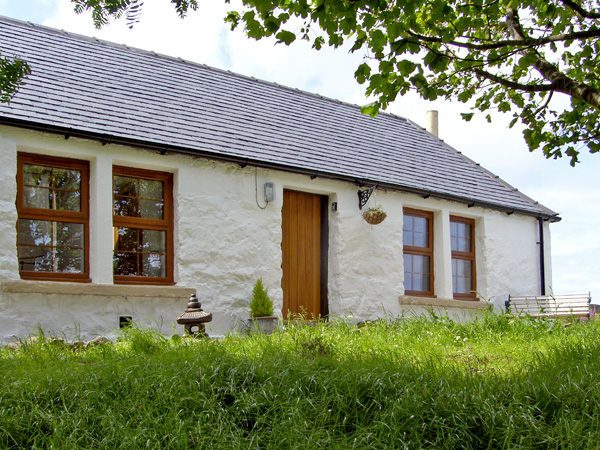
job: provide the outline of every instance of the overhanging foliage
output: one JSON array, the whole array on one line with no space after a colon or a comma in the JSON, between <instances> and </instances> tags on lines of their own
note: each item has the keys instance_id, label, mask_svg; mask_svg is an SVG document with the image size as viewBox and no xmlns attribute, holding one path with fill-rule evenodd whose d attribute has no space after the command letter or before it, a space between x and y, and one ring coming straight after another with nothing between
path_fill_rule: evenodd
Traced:
<instances>
[{"instance_id":1,"label":"overhanging foliage","mask_svg":"<svg viewBox=\"0 0 600 450\"><path fill-rule=\"evenodd\" d=\"M600 49L600 0L356 0L243 0L244 10L230 12L226 18L233 28L243 26L247 35L255 39L272 36L287 46L299 38L311 42L315 50L327 45L334 47L349 43L352 51L364 51L366 60L355 71L356 81L366 85L366 93L376 100L362 109L373 117L401 95L413 90L426 100L441 98L468 103L475 112L483 112L491 122L490 110L513 114L512 126L519 122L524 126L524 136L530 150L541 148L547 157L570 156L572 166L577 162L580 151L587 149L592 153L600 151L600 133L597 126L600 112L600 79L598 70ZM126 14L130 20L136 21L142 4L139 0L74 0L77 11L91 10L97 27L104 25L109 18ZM197 0L171 0L180 15L197 8ZM463 118L470 121L474 112L463 113Z\"/></svg>"}]
</instances>

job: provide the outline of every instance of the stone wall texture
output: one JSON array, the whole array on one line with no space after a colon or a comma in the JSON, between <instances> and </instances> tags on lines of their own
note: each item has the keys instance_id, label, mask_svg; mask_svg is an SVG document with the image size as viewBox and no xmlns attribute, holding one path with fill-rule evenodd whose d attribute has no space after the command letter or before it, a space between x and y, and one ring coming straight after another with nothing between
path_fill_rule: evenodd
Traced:
<instances>
[{"instance_id":1,"label":"stone wall texture","mask_svg":"<svg viewBox=\"0 0 600 450\"><path fill-rule=\"evenodd\" d=\"M182 333L183 329L174 320L186 308L188 295L196 292L205 310L215 317L206 329L213 337L238 330L248 317L248 305L254 283L261 276L275 304L275 309L280 315L283 301L281 239L283 190L288 189L329 196L329 203L337 202L337 212L329 211L328 301L330 314L357 321L422 312L428 307L427 300L404 297L402 243L402 206L434 211L435 299L429 303L436 309L466 317L478 309L452 300L449 233L449 215L458 215L475 219L478 307L485 308L489 302L499 310L508 296L540 293L538 226L537 218L499 212L392 191L376 191L369 203L381 203L388 213L387 219L377 227L367 224L359 213L356 185L272 170L265 170L179 155L167 155L131 148L6 127L0 127L0 341L6 343L40 330L71 339L90 339L99 335L114 337L118 332L119 316L132 316L135 323L156 328L166 334ZM19 279L16 246L16 155L18 151L90 160L90 248L91 284L38 282ZM112 284L112 209L111 172L113 164L172 172L174 176L175 240L175 286L129 289ZM268 181L275 183L276 199L263 209L262 185ZM551 285L549 228L545 224L546 284Z\"/></svg>"}]
</instances>

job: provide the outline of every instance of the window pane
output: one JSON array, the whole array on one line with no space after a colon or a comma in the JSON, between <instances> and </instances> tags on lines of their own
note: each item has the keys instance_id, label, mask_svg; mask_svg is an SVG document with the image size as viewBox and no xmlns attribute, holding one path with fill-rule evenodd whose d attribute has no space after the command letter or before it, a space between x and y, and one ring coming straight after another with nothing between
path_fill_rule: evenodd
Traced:
<instances>
[{"instance_id":1,"label":"window pane","mask_svg":"<svg viewBox=\"0 0 600 450\"><path fill-rule=\"evenodd\" d=\"M413 255L408 254L404 254L404 268L405 274L408 273L412 273L413 271L413 263L412 265L413 259Z\"/></svg>"},{"instance_id":2,"label":"window pane","mask_svg":"<svg viewBox=\"0 0 600 450\"><path fill-rule=\"evenodd\" d=\"M81 171L73 169L57 168L53 168L53 185L56 189L69 190L74 190L78 191L81 190Z\"/></svg>"},{"instance_id":3,"label":"window pane","mask_svg":"<svg viewBox=\"0 0 600 450\"><path fill-rule=\"evenodd\" d=\"M428 219L421 217L414 217L414 230L423 233L423 232L427 232L427 223Z\"/></svg>"},{"instance_id":4,"label":"window pane","mask_svg":"<svg viewBox=\"0 0 600 450\"><path fill-rule=\"evenodd\" d=\"M125 253L115 252L113 258L114 274L119 275L131 275L133 276L138 275L137 265L137 261L138 253Z\"/></svg>"},{"instance_id":5,"label":"window pane","mask_svg":"<svg viewBox=\"0 0 600 450\"><path fill-rule=\"evenodd\" d=\"M56 222L56 246L59 247L78 248L80 249L84 247L84 225L77 223L70 223Z\"/></svg>"},{"instance_id":6,"label":"window pane","mask_svg":"<svg viewBox=\"0 0 600 450\"><path fill-rule=\"evenodd\" d=\"M85 269L84 264L84 249L64 248L57 248L55 252L55 259L54 263L56 272L71 273L83 273Z\"/></svg>"},{"instance_id":7,"label":"window pane","mask_svg":"<svg viewBox=\"0 0 600 450\"><path fill-rule=\"evenodd\" d=\"M157 277L165 277L166 275L165 254L158 254L152 253L150 254L142 254L142 276Z\"/></svg>"},{"instance_id":8,"label":"window pane","mask_svg":"<svg viewBox=\"0 0 600 450\"><path fill-rule=\"evenodd\" d=\"M454 235L452 236L451 237L451 250L453 251L457 251L459 246L458 241L458 237Z\"/></svg>"},{"instance_id":9,"label":"window pane","mask_svg":"<svg viewBox=\"0 0 600 450\"><path fill-rule=\"evenodd\" d=\"M166 277L166 245L167 235L166 231L129 228L125 227L118 227L115 234L114 271L114 275L144 276L155 277Z\"/></svg>"},{"instance_id":10,"label":"window pane","mask_svg":"<svg viewBox=\"0 0 600 450\"><path fill-rule=\"evenodd\" d=\"M457 222L451 222L451 247L452 251L471 252L471 225L469 224Z\"/></svg>"},{"instance_id":11,"label":"window pane","mask_svg":"<svg viewBox=\"0 0 600 450\"><path fill-rule=\"evenodd\" d=\"M418 273L423 273L423 266L424 260L423 262L424 257L420 255L413 255L413 272Z\"/></svg>"},{"instance_id":12,"label":"window pane","mask_svg":"<svg viewBox=\"0 0 600 450\"><path fill-rule=\"evenodd\" d=\"M458 235L458 223L456 222L452 222L451 220L450 225L450 232L452 237L457 237Z\"/></svg>"},{"instance_id":13,"label":"window pane","mask_svg":"<svg viewBox=\"0 0 600 450\"><path fill-rule=\"evenodd\" d=\"M429 246L428 239L428 233L419 232L415 232L414 235L414 246L426 248Z\"/></svg>"},{"instance_id":14,"label":"window pane","mask_svg":"<svg viewBox=\"0 0 600 450\"><path fill-rule=\"evenodd\" d=\"M140 199L139 202L140 212L139 217L153 219L163 219L163 200L158 200Z\"/></svg>"},{"instance_id":15,"label":"window pane","mask_svg":"<svg viewBox=\"0 0 600 450\"><path fill-rule=\"evenodd\" d=\"M420 274L416 273L412 275L413 279L413 290L418 291L428 291L429 289L429 277L424 274Z\"/></svg>"},{"instance_id":16,"label":"window pane","mask_svg":"<svg viewBox=\"0 0 600 450\"><path fill-rule=\"evenodd\" d=\"M69 273L83 273L85 269L84 247L85 241L85 224L24 219L20 219L18 224L19 234L19 258L20 270Z\"/></svg>"},{"instance_id":17,"label":"window pane","mask_svg":"<svg viewBox=\"0 0 600 450\"><path fill-rule=\"evenodd\" d=\"M413 234L414 225L413 222L413 217L409 215L404 214L403 219L403 246L412 246L414 241Z\"/></svg>"},{"instance_id":18,"label":"window pane","mask_svg":"<svg viewBox=\"0 0 600 450\"><path fill-rule=\"evenodd\" d=\"M115 175L113 179L113 191L114 195L137 197L138 195L138 182L137 178L126 177L122 176Z\"/></svg>"},{"instance_id":19,"label":"window pane","mask_svg":"<svg viewBox=\"0 0 600 450\"><path fill-rule=\"evenodd\" d=\"M120 227L115 229L116 230L114 248L117 251L129 251L136 252L138 249L138 229Z\"/></svg>"},{"instance_id":20,"label":"window pane","mask_svg":"<svg viewBox=\"0 0 600 450\"><path fill-rule=\"evenodd\" d=\"M20 245L18 250L19 256L19 270L26 271L53 272L53 267L52 260L53 262L52 248L50 247L22 246Z\"/></svg>"},{"instance_id":21,"label":"window pane","mask_svg":"<svg viewBox=\"0 0 600 450\"><path fill-rule=\"evenodd\" d=\"M24 206L34 208L81 212L81 170L48 167L24 164L24 170L23 197Z\"/></svg>"},{"instance_id":22,"label":"window pane","mask_svg":"<svg viewBox=\"0 0 600 450\"><path fill-rule=\"evenodd\" d=\"M472 280L473 282L472 273L472 260L453 259L452 262L453 284L453 293L466 294L471 293L473 287Z\"/></svg>"},{"instance_id":23,"label":"window pane","mask_svg":"<svg viewBox=\"0 0 600 450\"><path fill-rule=\"evenodd\" d=\"M141 237L140 242L140 248L139 246L141 252L157 252L162 253L166 252L166 232L157 230L140 230Z\"/></svg>"},{"instance_id":24,"label":"window pane","mask_svg":"<svg viewBox=\"0 0 600 450\"><path fill-rule=\"evenodd\" d=\"M113 207L114 215L152 219L156 219L160 220L164 219L164 182L155 180L140 178L127 177L115 175L113 183Z\"/></svg>"},{"instance_id":25,"label":"window pane","mask_svg":"<svg viewBox=\"0 0 600 450\"><path fill-rule=\"evenodd\" d=\"M429 248L429 220L428 218L413 216L406 214L404 216L403 235L403 245L408 246L413 246L425 248Z\"/></svg>"},{"instance_id":26,"label":"window pane","mask_svg":"<svg viewBox=\"0 0 600 450\"><path fill-rule=\"evenodd\" d=\"M451 250L453 251L457 251L459 250L460 242L460 227L462 224L454 222L451 222Z\"/></svg>"},{"instance_id":27,"label":"window pane","mask_svg":"<svg viewBox=\"0 0 600 450\"><path fill-rule=\"evenodd\" d=\"M44 209L51 209L52 201L52 190L47 188L41 188L26 186L24 186L23 191L23 202L25 207L39 208Z\"/></svg>"},{"instance_id":28,"label":"window pane","mask_svg":"<svg viewBox=\"0 0 600 450\"><path fill-rule=\"evenodd\" d=\"M404 254L404 268L405 290L412 291L430 291L430 286L429 282L430 278L430 256Z\"/></svg>"},{"instance_id":29,"label":"window pane","mask_svg":"<svg viewBox=\"0 0 600 450\"><path fill-rule=\"evenodd\" d=\"M163 199L163 182L158 180L140 179L140 197L148 199Z\"/></svg>"},{"instance_id":30,"label":"window pane","mask_svg":"<svg viewBox=\"0 0 600 450\"><path fill-rule=\"evenodd\" d=\"M80 191L58 190L54 190L54 204L52 209L60 210L65 211L74 211L78 212L81 211L81 195Z\"/></svg>"},{"instance_id":31,"label":"window pane","mask_svg":"<svg viewBox=\"0 0 600 450\"><path fill-rule=\"evenodd\" d=\"M18 223L19 225L19 245L42 246L47 246L52 244L52 222L39 220L20 219Z\"/></svg>"},{"instance_id":32,"label":"window pane","mask_svg":"<svg viewBox=\"0 0 600 450\"><path fill-rule=\"evenodd\" d=\"M138 209L138 199L136 198L116 196L115 194L113 201L113 215L124 216L137 217L139 216Z\"/></svg>"},{"instance_id":33,"label":"window pane","mask_svg":"<svg viewBox=\"0 0 600 450\"><path fill-rule=\"evenodd\" d=\"M469 252L471 251L471 225L469 224L462 224L464 225L463 230L464 233L462 237L463 237L461 244L459 245L460 251Z\"/></svg>"},{"instance_id":34,"label":"window pane","mask_svg":"<svg viewBox=\"0 0 600 450\"><path fill-rule=\"evenodd\" d=\"M52 168L50 167L27 164L23 164L23 179L24 185L30 186L47 187L51 187L52 173Z\"/></svg>"}]
</instances>

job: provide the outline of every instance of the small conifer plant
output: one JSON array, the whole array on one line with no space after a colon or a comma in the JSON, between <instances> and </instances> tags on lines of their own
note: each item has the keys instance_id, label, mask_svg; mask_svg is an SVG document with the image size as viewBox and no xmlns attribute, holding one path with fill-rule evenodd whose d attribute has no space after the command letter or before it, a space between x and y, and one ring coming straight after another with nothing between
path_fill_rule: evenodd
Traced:
<instances>
[{"instance_id":1,"label":"small conifer plant","mask_svg":"<svg viewBox=\"0 0 600 450\"><path fill-rule=\"evenodd\" d=\"M264 317L268 317L273 316L273 304L272 300L268 297L268 290L264 288L262 281L260 277L254 285L252 299L250 303L250 318Z\"/></svg>"}]
</instances>

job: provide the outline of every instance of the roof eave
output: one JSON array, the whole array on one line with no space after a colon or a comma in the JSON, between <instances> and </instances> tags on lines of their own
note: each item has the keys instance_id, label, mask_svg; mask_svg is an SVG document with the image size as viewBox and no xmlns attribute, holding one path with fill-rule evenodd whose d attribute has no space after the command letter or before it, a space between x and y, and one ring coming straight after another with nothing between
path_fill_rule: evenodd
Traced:
<instances>
[{"instance_id":1,"label":"roof eave","mask_svg":"<svg viewBox=\"0 0 600 450\"><path fill-rule=\"evenodd\" d=\"M171 153L204 158L237 164L243 167L248 165L261 168L279 170L287 172L310 176L312 178L323 178L348 182L362 186L371 186L375 185L379 188L409 193L419 195L425 198L433 198L462 203L470 207L482 207L502 212L509 215L516 213L552 222L559 222L562 218L556 213L552 212L544 213L517 208L513 208L497 204L449 194L390 183L383 183L376 180L366 179L360 179L356 177L319 171L265 161L257 160L163 144L147 141L121 137L113 135L97 133L60 126L4 117L0 116L0 125L4 125L63 135L67 138L74 137L99 141L104 145L109 144L126 145L156 151L162 154Z\"/></svg>"}]
</instances>

